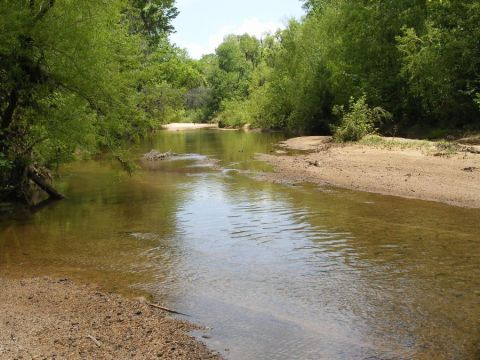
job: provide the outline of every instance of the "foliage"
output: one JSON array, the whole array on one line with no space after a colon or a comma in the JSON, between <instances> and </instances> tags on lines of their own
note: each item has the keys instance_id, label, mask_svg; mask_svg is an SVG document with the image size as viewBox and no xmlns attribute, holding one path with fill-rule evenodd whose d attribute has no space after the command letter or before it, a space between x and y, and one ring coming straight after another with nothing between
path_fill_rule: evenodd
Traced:
<instances>
[{"instance_id":1,"label":"foliage","mask_svg":"<svg viewBox=\"0 0 480 360\"><path fill-rule=\"evenodd\" d=\"M337 126L333 126L334 140L340 142L358 141L362 139L366 136L375 134L377 131L377 126L385 119L389 118L391 115L381 108L370 108L366 101L366 97L365 95L356 100L352 97L349 102L349 109L347 110L342 106L335 106L334 110L334 114L341 117L341 123Z\"/></svg>"},{"instance_id":2,"label":"foliage","mask_svg":"<svg viewBox=\"0 0 480 360\"><path fill-rule=\"evenodd\" d=\"M474 119L478 119L478 109L473 101L479 85L479 81L480 57L478 51L478 37L480 33L477 25L480 18L480 7L478 3L460 2L429 3L429 10L435 15L426 20L424 28L420 31L413 28L404 28L402 35L397 37L398 47L402 55L402 63L401 74L409 84L408 90L412 96L419 100L422 112L429 118L437 121L438 126L447 127L465 126Z\"/></svg>"},{"instance_id":3,"label":"foliage","mask_svg":"<svg viewBox=\"0 0 480 360\"><path fill-rule=\"evenodd\" d=\"M143 34L148 40L150 46L154 48L158 46L163 39L170 33L174 31L174 29L171 22L178 16L179 12L174 3L176 0L132 0L132 6L136 11L137 17L133 16L134 21L131 21L132 25L131 27L135 33Z\"/></svg>"},{"instance_id":4,"label":"foliage","mask_svg":"<svg viewBox=\"0 0 480 360\"><path fill-rule=\"evenodd\" d=\"M206 121L216 118L227 126L237 127L247 123L263 128L284 129L301 133L328 133L334 127L337 139L356 140L377 129L382 133L401 133L445 134L480 128L480 3L476 0L453 1L381 0L302 0L307 15L299 20L291 20L286 28L258 39L247 34L227 36L214 53L195 61L169 42L168 35L174 30L171 23L178 13L174 0L117 0L105 1L14 0L0 2L0 185L18 193L27 167L32 164L52 167L78 156L88 156L107 149L117 156L124 144L136 140L163 122L176 121ZM340 126L332 109L344 109ZM392 115L391 121L385 122L387 113L386 108Z\"/></svg>"},{"instance_id":5,"label":"foliage","mask_svg":"<svg viewBox=\"0 0 480 360\"><path fill-rule=\"evenodd\" d=\"M31 164L52 167L72 159L77 155L87 156L106 149L117 156L122 145L138 139L148 130L180 113L184 107L184 94L190 89L203 83L203 77L195 63L186 56L185 52L172 46L166 36L172 29L170 22L176 14L173 0L127 0L97 1L14 0L0 3L0 187L13 190L14 195L22 193L25 170ZM118 156L126 167L130 167L127 161Z\"/></svg>"},{"instance_id":6,"label":"foliage","mask_svg":"<svg viewBox=\"0 0 480 360\"><path fill-rule=\"evenodd\" d=\"M251 114L249 110L248 105L245 101L239 100L225 100L222 104L221 110L217 117L220 127L227 127L236 128L240 127L245 124L252 122Z\"/></svg>"},{"instance_id":7,"label":"foliage","mask_svg":"<svg viewBox=\"0 0 480 360\"><path fill-rule=\"evenodd\" d=\"M239 114L238 102L244 100L249 96L251 83L253 74L259 69L262 57L262 46L260 41L253 37L245 34L246 35L231 35L226 37L224 41L216 50L215 54L205 56L199 62L199 66L205 78L206 83L208 87L208 98L203 99L204 116L207 118L212 118L219 115L220 112L236 113L240 118L247 119ZM239 122L231 120L233 124ZM231 105L233 109L228 109Z\"/></svg>"},{"instance_id":8,"label":"foliage","mask_svg":"<svg viewBox=\"0 0 480 360\"><path fill-rule=\"evenodd\" d=\"M257 41L245 36L253 51L246 51L239 36L228 36L214 54L208 56L208 66L202 68L212 95L205 112L210 118L223 114L233 115L226 111L231 105L237 123L240 119L252 119L253 123L265 128L280 128L302 133L328 133L336 120L332 110L335 105L348 105L350 97L359 98L365 93L372 108L380 107L392 113L394 119L381 125L380 132L395 134L425 134L438 127L449 131L480 129L480 55L478 41L480 37L480 4L477 0L454 1L427 1L405 0L400 1L326 0L303 0L307 15L303 19L290 21L287 28Z\"/></svg>"},{"instance_id":9,"label":"foliage","mask_svg":"<svg viewBox=\"0 0 480 360\"><path fill-rule=\"evenodd\" d=\"M189 59L184 50L172 47L167 43L165 43L155 51L145 56L144 64L144 68L140 75L141 99L140 105L147 115L150 120L151 127L155 127L160 123L166 123L174 121L179 121L180 114L184 111L186 99L186 94L192 90L201 86L204 81L202 75L195 65L193 60Z\"/></svg>"}]
</instances>

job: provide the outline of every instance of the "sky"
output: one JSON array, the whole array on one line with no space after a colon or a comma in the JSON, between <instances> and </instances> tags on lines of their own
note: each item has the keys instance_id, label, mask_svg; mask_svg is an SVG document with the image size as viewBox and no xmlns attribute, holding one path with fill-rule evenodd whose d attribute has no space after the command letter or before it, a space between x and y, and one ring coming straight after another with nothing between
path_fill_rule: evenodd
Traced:
<instances>
[{"instance_id":1,"label":"sky","mask_svg":"<svg viewBox=\"0 0 480 360\"><path fill-rule=\"evenodd\" d=\"M242 34L247 33L260 37L266 32L273 32L280 28L284 28L289 19L293 17L299 18L304 14L300 0L177 0L176 5L181 13L174 22L176 33L172 35L172 41L180 47L187 49L191 57L198 59L203 55L214 52L217 46L222 42L224 37L229 34Z\"/></svg>"}]
</instances>

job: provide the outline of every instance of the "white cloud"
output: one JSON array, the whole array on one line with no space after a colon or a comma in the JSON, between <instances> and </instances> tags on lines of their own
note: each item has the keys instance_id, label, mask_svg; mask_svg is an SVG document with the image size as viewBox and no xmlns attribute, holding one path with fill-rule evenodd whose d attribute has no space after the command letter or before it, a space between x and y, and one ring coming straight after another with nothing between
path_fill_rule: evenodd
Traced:
<instances>
[{"instance_id":1,"label":"white cloud","mask_svg":"<svg viewBox=\"0 0 480 360\"><path fill-rule=\"evenodd\" d=\"M272 33L281 28L285 27L282 23L273 21L263 22L256 18L245 19L239 26L225 26L219 29L215 34L211 35L205 43L193 43L184 41L175 34L172 35L172 40L179 46L186 49L192 58L199 59L203 55L213 53L227 35L232 34L241 35L246 33L254 36L260 38L267 33Z\"/></svg>"}]
</instances>

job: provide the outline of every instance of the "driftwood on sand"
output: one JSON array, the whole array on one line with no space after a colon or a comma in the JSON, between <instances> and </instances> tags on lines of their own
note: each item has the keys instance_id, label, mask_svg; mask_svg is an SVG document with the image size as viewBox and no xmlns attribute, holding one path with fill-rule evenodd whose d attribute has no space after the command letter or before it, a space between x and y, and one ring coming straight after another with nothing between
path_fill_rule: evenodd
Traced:
<instances>
[{"instance_id":1,"label":"driftwood on sand","mask_svg":"<svg viewBox=\"0 0 480 360\"><path fill-rule=\"evenodd\" d=\"M144 160L151 161L156 161L165 160L172 157L177 155L170 151L163 153L160 152L156 150L151 150L150 152L146 153L143 157Z\"/></svg>"},{"instance_id":2,"label":"driftwood on sand","mask_svg":"<svg viewBox=\"0 0 480 360\"><path fill-rule=\"evenodd\" d=\"M97 347L101 347L101 342L100 342L94 337L90 335L85 336L92 341Z\"/></svg>"},{"instance_id":3,"label":"driftwood on sand","mask_svg":"<svg viewBox=\"0 0 480 360\"><path fill-rule=\"evenodd\" d=\"M147 302L147 305L151 306L151 307L165 311L170 313L175 314L181 315L189 317L191 315L186 314L161 306L160 305Z\"/></svg>"}]
</instances>

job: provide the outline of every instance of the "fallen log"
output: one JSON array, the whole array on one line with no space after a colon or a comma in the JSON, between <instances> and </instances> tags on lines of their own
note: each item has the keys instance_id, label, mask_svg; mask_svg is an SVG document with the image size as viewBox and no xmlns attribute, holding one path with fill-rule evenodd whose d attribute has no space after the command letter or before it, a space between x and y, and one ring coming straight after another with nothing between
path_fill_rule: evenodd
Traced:
<instances>
[{"instance_id":1,"label":"fallen log","mask_svg":"<svg viewBox=\"0 0 480 360\"><path fill-rule=\"evenodd\" d=\"M41 189L47 193L50 197L51 198L57 200L61 200L65 198L65 197L49 184L41 174L32 166L30 166L27 170L27 177L32 181Z\"/></svg>"}]
</instances>

